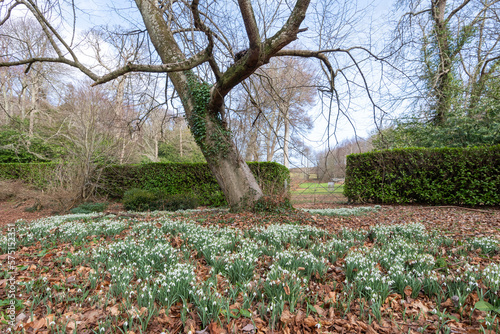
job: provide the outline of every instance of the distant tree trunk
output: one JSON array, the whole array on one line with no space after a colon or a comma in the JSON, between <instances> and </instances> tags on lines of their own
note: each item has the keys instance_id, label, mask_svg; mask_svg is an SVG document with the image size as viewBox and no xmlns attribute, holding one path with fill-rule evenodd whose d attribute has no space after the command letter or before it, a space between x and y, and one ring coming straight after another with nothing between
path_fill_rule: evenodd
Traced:
<instances>
[{"instance_id":1,"label":"distant tree trunk","mask_svg":"<svg viewBox=\"0 0 500 334\"><path fill-rule=\"evenodd\" d=\"M287 168L291 167L290 166L289 151L289 144L291 136L290 129L289 111L289 107L287 106L286 105L283 111L284 120L284 142L283 146L284 158L284 166Z\"/></svg>"},{"instance_id":2,"label":"distant tree trunk","mask_svg":"<svg viewBox=\"0 0 500 334\"><path fill-rule=\"evenodd\" d=\"M182 127L180 123L179 126L179 144L180 156L182 159L183 155L183 149L182 145L183 147L182 134Z\"/></svg>"},{"instance_id":3,"label":"distant tree trunk","mask_svg":"<svg viewBox=\"0 0 500 334\"><path fill-rule=\"evenodd\" d=\"M437 101L436 102L436 118L435 120L437 124L444 124L446 117L451 105L451 99L452 67L451 58L449 47L449 37L447 24L444 18L446 4L446 0L437 0L435 3L433 0L432 9L432 15L434 22L435 31L439 53L440 63L436 75L435 93Z\"/></svg>"}]
</instances>

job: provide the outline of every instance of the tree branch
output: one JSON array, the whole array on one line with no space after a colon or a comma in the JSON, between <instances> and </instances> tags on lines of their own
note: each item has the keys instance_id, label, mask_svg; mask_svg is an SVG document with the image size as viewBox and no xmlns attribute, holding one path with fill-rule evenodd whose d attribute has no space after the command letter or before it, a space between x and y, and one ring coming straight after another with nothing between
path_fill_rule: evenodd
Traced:
<instances>
[{"instance_id":1,"label":"tree branch","mask_svg":"<svg viewBox=\"0 0 500 334\"><path fill-rule=\"evenodd\" d=\"M125 66L111 72L95 80L95 83L91 86L95 86L112 80L127 73L134 72L146 72L155 73L174 72L178 72L188 70L193 68L209 60L210 56L210 53L207 48L206 50L184 61L175 63L157 65L153 65L135 64L129 63Z\"/></svg>"},{"instance_id":2,"label":"tree branch","mask_svg":"<svg viewBox=\"0 0 500 334\"><path fill-rule=\"evenodd\" d=\"M14 4L10 6L7 10L6 16L0 21L0 26L4 24L9 18L13 9L18 5L20 4L19 2L15 2Z\"/></svg>"},{"instance_id":3,"label":"tree branch","mask_svg":"<svg viewBox=\"0 0 500 334\"><path fill-rule=\"evenodd\" d=\"M497 56L486 60L483 65L483 67L482 67L480 76L482 77L486 74L486 70L488 63L493 61L498 60L500 59L500 56Z\"/></svg>"},{"instance_id":4,"label":"tree branch","mask_svg":"<svg viewBox=\"0 0 500 334\"><path fill-rule=\"evenodd\" d=\"M299 28L305 17L307 9L310 3L310 0L298 0L290 16L284 26L273 36L265 41L267 52L269 56L273 55L284 47L292 41L296 39L298 33L305 30Z\"/></svg>"},{"instance_id":5,"label":"tree branch","mask_svg":"<svg viewBox=\"0 0 500 334\"><path fill-rule=\"evenodd\" d=\"M458 12L470 2L470 0L466 0L456 8L450 13L446 19L446 23L447 22Z\"/></svg>"},{"instance_id":6,"label":"tree branch","mask_svg":"<svg viewBox=\"0 0 500 334\"><path fill-rule=\"evenodd\" d=\"M218 66L213 57L212 51L214 46L214 35L212 31L202 22L198 8L199 0L194 0L191 5L191 9L193 16L195 28L199 29L200 31L204 32L208 40L207 52L208 56L208 61L216 78L219 79L222 74Z\"/></svg>"},{"instance_id":7,"label":"tree branch","mask_svg":"<svg viewBox=\"0 0 500 334\"><path fill-rule=\"evenodd\" d=\"M249 41L249 46L250 50L255 51L259 50L261 42L260 41L260 36L257 24L253 10L250 0L238 0L239 5L246 31Z\"/></svg>"},{"instance_id":8,"label":"tree branch","mask_svg":"<svg viewBox=\"0 0 500 334\"><path fill-rule=\"evenodd\" d=\"M8 67L13 66L24 65L28 64L29 65L38 62L44 62L63 63L71 66L77 68L93 80L98 80L99 76L98 76L80 63L61 57L54 58L48 57L32 57L34 58L25 59L17 61L4 62L0 62L0 67Z\"/></svg>"}]
</instances>

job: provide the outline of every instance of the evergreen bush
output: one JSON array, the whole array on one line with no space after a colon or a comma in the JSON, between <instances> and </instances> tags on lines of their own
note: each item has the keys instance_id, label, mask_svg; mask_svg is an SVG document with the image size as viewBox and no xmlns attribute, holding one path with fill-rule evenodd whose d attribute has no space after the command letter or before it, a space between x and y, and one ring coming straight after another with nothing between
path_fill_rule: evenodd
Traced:
<instances>
[{"instance_id":1,"label":"evergreen bush","mask_svg":"<svg viewBox=\"0 0 500 334\"><path fill-rule=\"evenodd\" d=\"M158 210L173 211L191 209L198 207L198 202L197 198L190 194L168 194L157 191L155 192L137 188L133 188L124 193L123 200L123 204L126 209L132 211L146 211L148 210L153 211Z\"/></svg>"},{"instance_id":2,"label":"evergreen bush","mask_svg":"<svg viewBox=\"0 0 500 334\"><path fill-rule=\"evenodd\" d=\"M344 187L344 195L352 201L360 202L393 203L449 204L456 205L500 205L500 145L491 146L464 148L416 148L385 150L359 154L355 154L347 156L346 181Z\"/></svg>"},{"instance_id":3,"label":"evergreen bush","mask_svg":"<svg viewBox=\"0 0 500 334\"><path fill-rule=\"evenodd\" d=\"M73 214L87 214L95 212L102 212L107 208L108 204L108 203L104 202L100 203L86 202L87 203L83 203L69 211Z\"/></svg>"}]
</instances>

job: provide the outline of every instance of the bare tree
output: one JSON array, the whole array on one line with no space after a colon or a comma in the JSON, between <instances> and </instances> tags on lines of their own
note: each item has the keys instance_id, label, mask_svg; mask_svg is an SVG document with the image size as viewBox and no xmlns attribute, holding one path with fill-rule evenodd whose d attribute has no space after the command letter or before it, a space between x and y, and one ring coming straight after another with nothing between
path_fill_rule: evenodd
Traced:
<instances>
[{"instance_id":1,"label":"bare tree","mask_svg":"<svg viewBox=\"0 0 500 334\"><path fill-rule=\"evenodd\" d=\"M346 156L355 153L362 153L367 152L373 149L373 146L370 139L354 138L352 139L348 139L341 142L332 149L327 149L319 153L318 158L318 177L321 181L325 182L329 181L333 178L345 178Z\"/></svg>"},{"instance_id":2,"label":"bare tree","mask_svg":"<svg viewBox=\"0 0 500 334\"><path fill-rule=\"evenodd\" d=\"M26 56L18 53L0 62L0 66L26 65L28 71L31 65L40 62L53 62L66 64L77 68L93 80L95 85L108 82L132 72L168 73L168 77L184 111L194 137L232 208L242 209L251 207L263 194L248 167L239 154L232 140L225 108L225 99L233 89L274 57L312 57L320 60L327 78L325 89L333 97L338 95L335 79L337 74L345 75L341 69L335 72L327 54L344 54L351 62L350 67L361 71L361 63L355 60L354 52L364 52L368 56L373 55L370 50L364 47L351 46L346 48L334 47L335 43L344 41L342 32L346 8L328 0L324 0L315 4L312 24L318 27L319 31L312 40L317 50L284 50L286 46L298 38L299 34L308 28L301 28L311 0L297 0L292 3L281 1L274 2L256 1L256 6L249 0L240 0L236 2L192 1L168 1L134 0L142 21L140 29L145 29L159 59L151 57L151 62L146 64L130 62L103 74L84 64L72 45L72 37L66 38L52 19L61 7L48 2L42 6L32 0L20 0L13 3L2 3L0 23L5 23L13 10L28 10L41 26L51 44L53 56ZM243 42L247 45L243 51L235 52ZM365 77L361 74L363 87L369 88ZM330 20L339 20L325 23L321 19L322 15ZM343 15L331 16L332 8ZM239 13L238 17L233 16L235 11Z\"/></svg>"},{"instance_id":3,"label":"bare tree","mask_svg":"<svg viewBox=\"0 0 500 334\"><path fill-rule=\"evenodd\" d=\"M120 159L120 139L110 130L116 121L115 106L104 87L90 87L84 84L80 87L70 87L64 98L64 102L60 109L61 116L60 132L53 138L63 145L68 153L65 162L67 167L65 170L71 183L77 201L85 200L94 195L99 183L100 176L104 168L110 164L117 163Z\"/></svg>"},{"instance_id":4,"label":"bare tree","mask_svg":"<svg viewBox=\"0 0 500 334\"><path fill-rule=\"evenodd\" d=\"M253 76L243 83L243 93L244 98L235 118L238 123L238 129L241 133L239 143L247 152L245 156L251 160L251 156L259 156L256 151L258 147L265 149L265 155L268 161L272 160L278 151L282 151L284 166L290 168L290 151L292 132L303 135L312 128L312 123L308 113L309 109L314 105L317 88L311 64L302 59L292 58L275 58L267 65L260 68Z\"/></svg>"}]
</instances>

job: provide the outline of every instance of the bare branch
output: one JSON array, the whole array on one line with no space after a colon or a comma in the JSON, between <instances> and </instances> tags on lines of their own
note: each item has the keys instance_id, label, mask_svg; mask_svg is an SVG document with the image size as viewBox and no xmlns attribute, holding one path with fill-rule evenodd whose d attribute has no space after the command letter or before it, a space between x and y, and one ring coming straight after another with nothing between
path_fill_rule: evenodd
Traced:
<instances>
[{"instance_id":1,"label":"bare branch","mask_svg":"<svg viewBox=\"0 0 500 334\"><path fill-rule=\"evenodd\" d=\"M212 52L214 44L214 38L212 31L202 22L198 8L199 0L194 0L191 5L191 9L193 16L195 28L196 28L204 32L207 37L208 41L207 54L208 52L208 60L216 79L220 78L222 74L213 56Z\"/></svg>"},{"instance_id":2,"label":"bare branch","mask_svg":"<svg viewBox=\"0 0 500 334\"><path fill-rule=\"evenodd\" d=\"M6 67L30 64L38 62L44 62L63 63L77 68L93 80L98 80L100 76L98 76L83 65L81 63L70 60L63 57L52 58L50 57L32 57L34 58L25 59L17 61L5 62L0 62L0 67Z\"/></svg>"},{"instance_id":3,"label":"bare branch","mask_svg":"<svg viewBox=\"0 0 500 334\"><path fill-rule=\"evenodd\" d=\"M307 9L310 3L310 0L298 0L290 16L284 26L273 36L265 41L266 47L269 51L269 56L271 56L280 50L294 40L297 39L297 34L305 30L299 28L305 17Z\"/></svg>"},{"instance_id":4,"label":"bare branch","mask_svg":"<svg viewBox=\"0 0 500 334\"><path fill-rule=\"evenodd\" d=\"M238 0L239 5L245 27L249 41L249 46L251 50L258 50L260 47L260 36L255 17L252 6L250 0Z\"/></svg>"},{"instance_id":5,"label":"bare branch","mask_svg":"<svg viewBox=\"0 0 500 334\"><path fill-rule=\"evenodd\" d=\"M127 73L134 72L149 72L154 73L177 72L188 70L193 68L209 60L210 56L210 52L206 50L184 61L176 63L165 64L157 65L151 65L135 64L129 63L123 67L113 71L95 80L95 82L92 86L98 85L112 80Z\"/></svg>"},{"instance_id":6,"label":"bare branch","mask_svg":"<svg viewBox=\"0 0 500 334\"><path fill-rule=\"evenodd\" d=\"M446 19L446 22L448 22L452 17L470 2L470 0L463 0L465 1L461 4L450 13Z\"/></svg>"},{"instance_id":7,"label":"bare branch","mask_svg":"<svg viewBox=\"0 0 500 334\"><path fill-rule=\"evenodd\" d=\"M3 25L9 18L13 9L18 5L20 4L19 2L15 2L14 4L10 6L7 10L7 13L5 17L0 21L0 25Z\"/></svg>"},{"instance_id":8,"label":"bare branch","mask_svg":"<svg viewBox=\"0 0 500 334\"><path fill-rule=\"evenodd\" d=\"M500 56L496 56L496 57L488 59L485 61L483 66L481 70L481 77L482 77L486 74L486 70L488 63L493 61L498 60L500 59Z\"/></svg>"}]
</instances>

